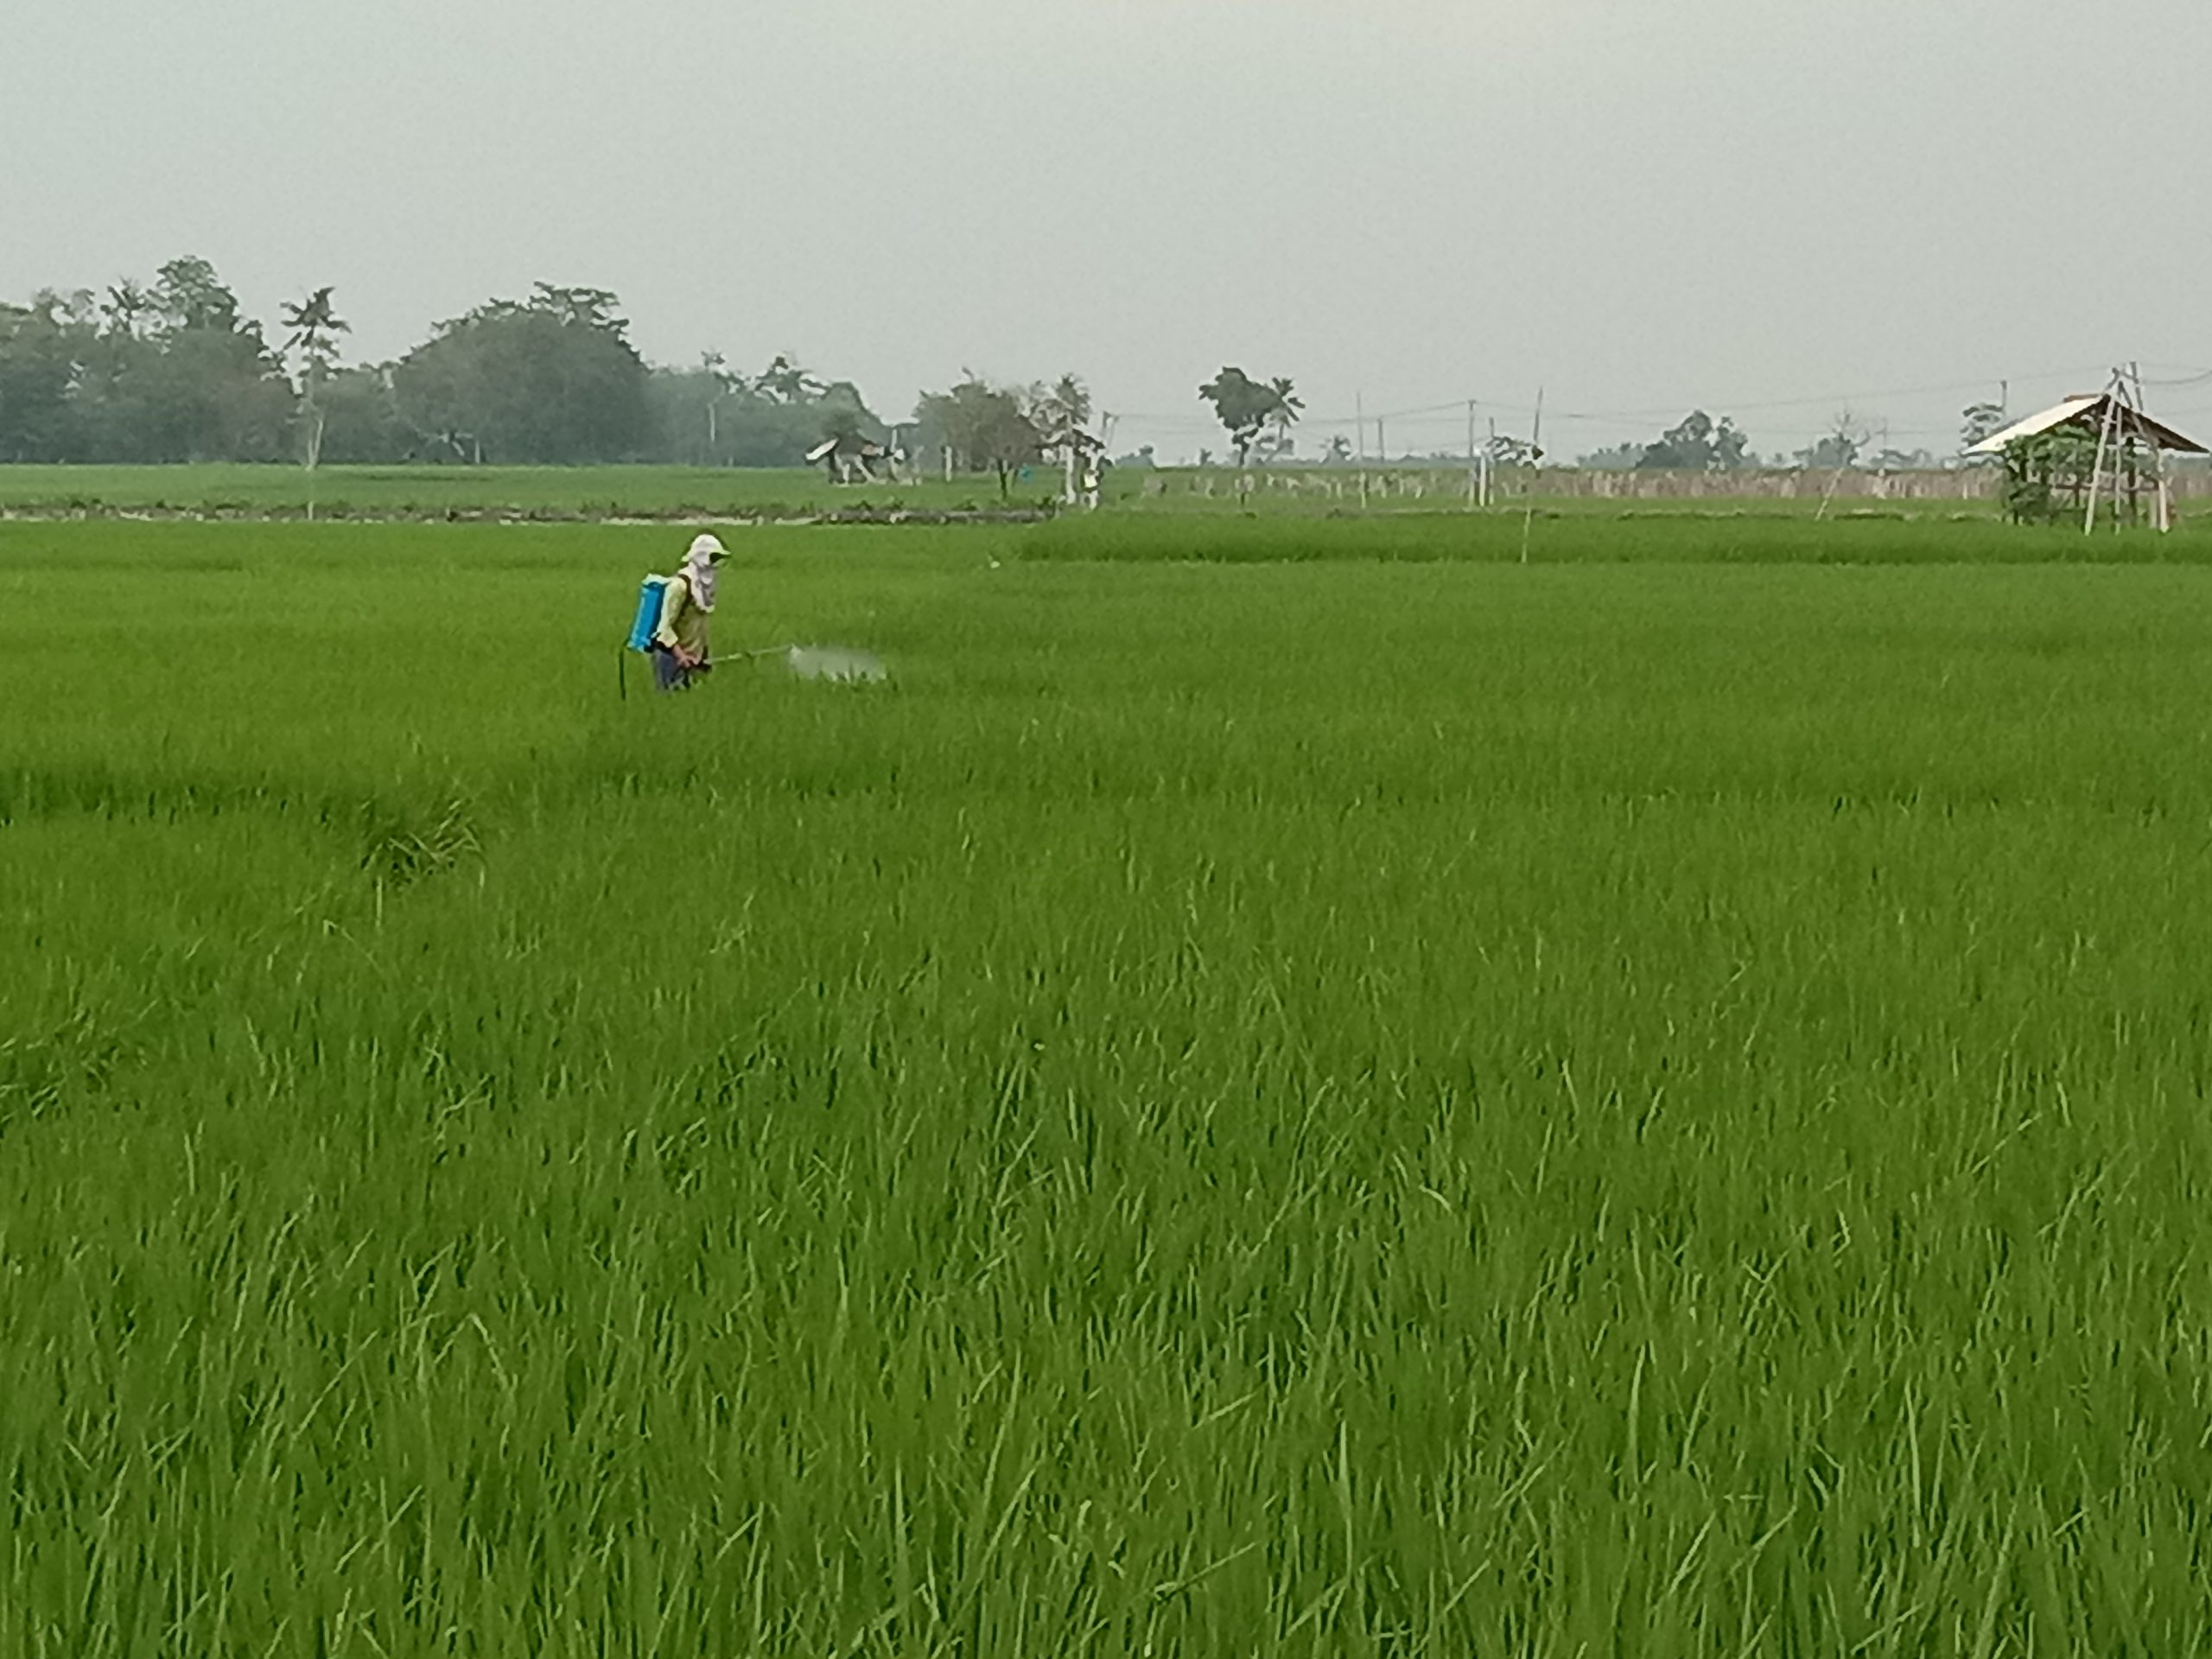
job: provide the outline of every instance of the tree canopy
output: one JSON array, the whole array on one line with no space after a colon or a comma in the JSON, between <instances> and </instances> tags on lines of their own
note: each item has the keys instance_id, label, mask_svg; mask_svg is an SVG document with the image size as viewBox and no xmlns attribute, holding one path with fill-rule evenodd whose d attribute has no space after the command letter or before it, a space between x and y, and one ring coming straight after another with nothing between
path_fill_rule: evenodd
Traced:
<instances>
[{"instance_id":1,"label":"tree canopy","mask_svg":"<svg viewBox=\"0 0 2212 1659\"><path fill-rule=\"evenodd\" d=\"M1274 446L1280 450L1287 448L1289 429L1304 409L1289 378L1278 377L1266 382L1255 381L1241 368L1224 365L1212 380L1198 387L1198 397L1211 405L1230 437L1239 467L1246 464L1263 433L1272 429Z\"/></svg>"},{"instance_id":2,"label":"tree canopy","mask_svg":"<svg viewBox=\"0 0 2212 1659\"><path fill-rule=\"evenodd\" d=\"M1747 436L1726 416L1716 421L1702 410L1695 410L1648 446L1635 464L1639 469L1717 472L1734 470L1749 464Z\"/></svg>"},{"instance_id":3,"label":"tree canopy","mask_svg":"<svg viewBox=\"0 0 2212 1659\"><path fill-rule=\"evenodd\" d=\"M149 288L125 281L108 289L103 303L88 289L41 291L28 306L0 306L0 461L276 460L285 454L294 403L291 385L257 323L241 317L238 302L205 260L187 257L165 264Z\"/></svg>"},{"instance_id":4,"label":"tree canopy","mask_svg":"<svg viewBox=\"0 0 2212 1659\"><path fill-rule=\"evenodd\" d=\"M1047 408L1048 394L1044 387L992 385L971 371L964 371L961 381L943 392L925 393L918 401L914 416L925 445L947 448L967 470L992 470L997 476L1002 498L1010 495L1013 480L1020 468L1041 458L1048 439L1047 423L1057 411Z\"/></svg>"},{"instance_id":5,"label":"tree canopy","mask_svg":"<svg viewBox=\"0 0 2212 1659\"><path fill-rule=\"evenodd\" d=\"M495 299L437 326L433 337L395 365L391 383L401 421L426 442L459 458L509 464L562 464L643 458L650 448L646 366L626 338L626 321L613 314L613 296L601 290L556 288L540 283L524 302Z\"/></svg>"},{"instance_id":6,"label":"tree canopy","mask_svg":"<svg viewBox=\"0 0 2212 1659\"><path fill-rule=\"evenodd\" d=\"M1962 454L1996 435L2010 423L2010 418L2002 403L1979 401L1965 406L1961 412L1960 449Z\"/></svg>"},{"instance_id":7,"label":"tree canopy","mask_svg":"<svg viewBox=\"0 0 2212 1659\"><path fill-rule=\"evenodd\" d=\"M281 346L275 349L208 261L189 255L166 263L149 283L124 277L104 289L42 290L25 304L0 303L0 461L159 462L194 461L468 461L552 464L652 460L706 465L795 466L823 435L887 436L855 385L812 372L785 351L750 378L709 353L696 368L651 367L634 349L618 296L602 288L537 283L523 299L493 298L445 322L395 362L345 364L340 349L347 328L326 287L281 308Z\"/></svg>"}]
</instances>

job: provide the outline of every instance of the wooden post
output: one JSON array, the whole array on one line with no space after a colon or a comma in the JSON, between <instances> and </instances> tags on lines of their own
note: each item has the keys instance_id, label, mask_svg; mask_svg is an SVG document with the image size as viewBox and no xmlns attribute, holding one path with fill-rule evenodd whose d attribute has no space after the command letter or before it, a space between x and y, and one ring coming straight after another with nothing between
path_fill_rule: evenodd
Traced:
<instances>
[{"instance_id":1,"label":"wooden post","mask_svg":"<svg viewBox=\"0 0 2212 1659\"><path fill-rule=\"evenodd\" d=\"M2099 439L2088 487L2084 527L2085 535L2093 534L2095 527L2098 504L2104 480L2104 469L2109 442L2115 429L2119 400L2108 389L2107 407L2099 427Z\"/></svg>"},{"instance_id":2,"label":"wooden post","mask_svg":"<svg viewBox=\"0 0 2212 1659\"><path fill-rule=\"evenodd\" d=\"M2155 529L2161 534L2170 533L2172 523L2171 499L2169 478L2164 458L2164 447L2154 435L2150 440L2152 485L2154 493L2152 512ZM2143 404L2142 384L2139 365L2131 363L2130 368L2133 379L2136 406L2139 415Z\"/></svg>"}]
</instances>

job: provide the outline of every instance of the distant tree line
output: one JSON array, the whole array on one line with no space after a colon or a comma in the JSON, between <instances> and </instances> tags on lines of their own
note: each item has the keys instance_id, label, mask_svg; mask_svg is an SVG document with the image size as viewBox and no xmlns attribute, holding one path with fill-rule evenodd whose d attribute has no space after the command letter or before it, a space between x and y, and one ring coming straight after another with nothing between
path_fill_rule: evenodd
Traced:
<instances>
[{"instance_id":1,"label":"distant tree line","mask_svg":"<svg viewBox=\"0 0 2212 1659\"><path fill-rule=\"evenodd\" d=\"M825 437L886 439L888 431L850 381L821 379L780 354L756 376L734 372L718 353L685 368L647 365L631 342L617 296L601 289L538 284L522 300L494 298L435 326L429 338L394 361L350 365L340 362L337 336L348 331L326 287L284 310L289 337L273 345L207 260L188 256L164 264L149 284L125 280L99 292L42 290L24 305L0 302L0 462L424 461L512 464L655 461L718 466L789 466Z\"/></svg>"},{"instance_id":2,"label":"distant tree line","mask_svg":"<svg viewBox=\"0 0 2212 1659\"><path fill-rule=\"evenodd\" d=\"M1702 410L1696 410L1649 443L1627 443L1582 456L1579 463L1585 467L1622 470L1681 470L1702 472L1727 472L1758 464L1758 458L1749 453L1747 436L1725 415L1717 421Z\"/></svg>"},{"instance_id":3,"label":"distant tree line","mask_svg":"<svg viewBox=\"0 0 2212 1659\"><path fill-rule=\"evenodd\" d=\"M1901 448L1886 442L1886 429L1847 408L1832 416L1827 429L1804 448L1774 454L1767 463L1751 451L1746 435L1726 416L1717 420L1698 409L1649 443L1628 442L1581 455L1577 464L1586 468L1624 470L1641 469L1722 473L1762 466L1831 470L1854 467L1895 471L1936 468L1946 463L1928 448ZM2006 425L2008 416L1998 403L1975 403L1962 410L1960 455Z\"/></svg>"}]
</instances>

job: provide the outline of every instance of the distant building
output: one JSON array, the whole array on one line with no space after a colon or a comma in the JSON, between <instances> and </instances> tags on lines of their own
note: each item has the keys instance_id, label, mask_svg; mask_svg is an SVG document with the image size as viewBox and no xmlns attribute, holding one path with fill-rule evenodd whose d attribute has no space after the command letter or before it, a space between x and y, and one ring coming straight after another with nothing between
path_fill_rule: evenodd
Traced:
<instances>
[{"instance_id":1,"label":"distant building","mask_svg":"<svg viewBox=\"0 0 2212 1659\"><path fill-rule=\"evenodd\" d=\"M2146 415L2126 377L2116 374L2112 386L2100 395L2080 394L2006 427L1966 449L1967 457L1999 457L2006 463L2013 517L2049 518L2060 510L2082 512L2085 529L2093 529L2106 502L2113 521L2148 522L2161 531L2171 528L2173 493L2165 461L2167 455L2202 457L2212 453L2204 445Z\"/></svg>"},{"instance_id":2,"label":"distant building","mask_svg":"<svg viewBox=\"0 0 2212 1659\"><path fill-rule=\"evenodd\" d=\"M1071 423L1044 435L1039 448L1046 461L1058 461L1064 467L1064 502L1069 505L1082 505L1093 508L1098 506L1104 469L1108 463L1103 440Z\"/></svg>"},{"instance_id":3,"label":"distant building","mask_svg":"<svg viewBox=\"0 0 2212 1659\"><path fill-rule=\"evenodd\" d=\"M900 481L901 453L881 443L856 435L826 439L805 454L808 464L823 466L830 483L840 485Z\"/></svg>"}]
</instances>

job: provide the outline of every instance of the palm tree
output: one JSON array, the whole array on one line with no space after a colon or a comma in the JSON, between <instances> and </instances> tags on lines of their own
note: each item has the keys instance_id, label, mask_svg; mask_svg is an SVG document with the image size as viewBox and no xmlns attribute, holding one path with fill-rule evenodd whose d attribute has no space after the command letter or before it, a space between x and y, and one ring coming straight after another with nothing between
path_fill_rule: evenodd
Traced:
<instances>
[{"instance_id":1,"label":"palm tree","mask_svg":"<svg viewBox=\"0 0 2212 1659\"><path fill-rule=\"evenodd\" d=\"M325 285L301 302L282 306L282 325L292 332L280 350L287 353L296 351L302 361L302 385L307 438L305 464L308 477L308 517L313 519L315 505L315 477L323 439L325 419L319 396L324 378L338 355L334 335L350 331L350 324L335 315L331 305L332 288Z\"/></svg>"},{"instance_id":2,"label":"palm tree","mask_svg":"<svg viewBox=\"0 0 2212 1659\"><path fill-rule=\"evenodd\" d=\"M1292 379L1287 377L1275 377L1268 384L1270 400L1268 423L1274 428L1277 454L1281 454L1287 445L1289 427L1296 422L1304 409L1303 402L1295 396Z\"/></svg>"},{"instance_id":3,"label":"palm tree","mask_svg":"<svg viewBox=\"0 0 2212 1659\"><path fill-rule=\"evenodd\" d=\"M824 389L823 383L802 368L787 353L779 353L755 382L758 391L776 401L786 404L796 404L819 395Z\"/></svg>"},{"instance_id":4,"label":"palm tree","mask_svg":"<svg viewBox=\"0 0 2212 1659\"><path fill-rule=\"evenodd\" d=\"M701 368L711 385L706 404L707 425L706 464L715 465L718 448L718 412L720 404L745 388L742 377L729 371L724 355L719 352L709 351L702 353Z\"/></svg>"},{"instance_id":5,"label":"palm tree","mask_svg":"<svg viewBox=\"0 0 2212 1659\"><path fill-rule=\"evenodd\" d=\"M1093 407L1091 394L1080 378L1071 372L1062 375L1048 393L1049 407L1053 416L1065 429L1072 431L1086 429L1090 423Z\"/></svg>"},{"instance_id":6,"label":"palm tree","mask_svg":"<svg viewBox=\"0 0 2212 1659\"><path fill-rule=\"evenodd\" d=\"M126 277L117 284L109 286L104 308L113 331L133 339L137 338L140 319L154 309L154 300L137 281Z\"/></svg>"}]
</instances>

